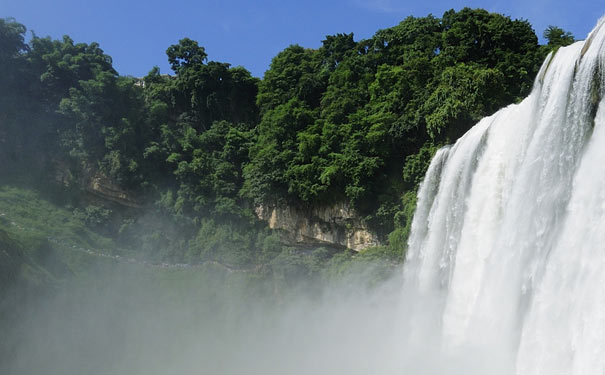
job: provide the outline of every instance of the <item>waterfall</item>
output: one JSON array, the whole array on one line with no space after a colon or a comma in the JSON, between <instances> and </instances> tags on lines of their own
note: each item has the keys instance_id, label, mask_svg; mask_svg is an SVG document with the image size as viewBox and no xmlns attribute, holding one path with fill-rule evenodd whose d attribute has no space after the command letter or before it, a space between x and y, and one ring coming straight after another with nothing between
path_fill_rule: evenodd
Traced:
<instances>
[{"instance_id":1,"label":"waterfall","mask_svg":"<svg viewBox=\"0 0 605 375\"><path fill-rule=\"evenodd\" d=\"M405 292L412 302L408 308L411 341L429 340L434 345L426 350L441 353L426 360L436 373L443 373L444 368L482 374L596 374L605 372L605 28L603 17L586 40L558 50L547 57L536 79L531 94L519 104L511 105L482 120L451 146L439 150L432 161L420 189L404 268Z\"/></svg>"}]
</instances>

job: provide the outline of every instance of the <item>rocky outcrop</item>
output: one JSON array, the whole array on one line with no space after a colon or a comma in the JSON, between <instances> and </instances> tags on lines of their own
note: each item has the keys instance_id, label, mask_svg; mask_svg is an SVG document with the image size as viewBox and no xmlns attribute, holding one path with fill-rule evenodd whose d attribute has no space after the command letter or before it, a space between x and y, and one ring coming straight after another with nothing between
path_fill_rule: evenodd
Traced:
<instances>
[{"instance_id":1,"label":"rocky outcrop","mask_svg":"<svg viewBox=\"0 0 605 375\"><path fill-rule=\"evenodd\" d=\"M354 209L350 208L345 202L336 205L311 208L306 208L282 205L264 205L256 207L255 211L259 219L267 222L269 227L280 231L284 242L294 245L324 245L343 247L359 251L371 246L380 245L377 235L371 231L367 225Z\"/></svg>"},{"instance_id":2,"label":"rocky outcrop","mask_svg":"<svg viewBox=\"0 0 605 375\"><path fill-rule=\"evenodd\" d=\"M86 185L86 191L102 199L116 203L123 206L134 208L139 208L140 204L136 200L133 194L129 193L114 182L100 173L96 173L88 178Z\"/></svg>"},{"instance_id":3,"label":"rocky outcrop","mask_svg":"<svg viewBox=\"0 0 605 375\"><path fill-rule=\"evenodd\" d=\"M111 202L123 206L133 208L140 208L141 206L134 193L130 192L123 188L116 182L103 174L99 171L89 167L84 169L80 176L76 177L72 172L72 170L67 162L58 159L53 161L55 182L60 185L65 186L77 185L82 188L101 203L106 202Z\"/></svg>"}]
</instances>

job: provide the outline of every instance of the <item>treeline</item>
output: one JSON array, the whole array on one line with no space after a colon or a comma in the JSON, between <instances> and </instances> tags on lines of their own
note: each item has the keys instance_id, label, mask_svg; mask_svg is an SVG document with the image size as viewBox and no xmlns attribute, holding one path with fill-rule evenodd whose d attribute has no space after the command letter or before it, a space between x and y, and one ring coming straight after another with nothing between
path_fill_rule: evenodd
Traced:
<instances>
[{"instance_id":1,"label":"treeline","mask_svg":"<svg viewBox=\"0 0 605 375\"><path fill-rule=\"evenodd\" d=\"M447 11L442 17L408 17L396 26L378 31L372 38L355 41L353 34L328 35L317 50L291 45L275 56L263 79L254 78L245 68L208 60L206 49L187 37L166 50L173 74L163 74L155 67L143 78L119 76L112 66L112 59L95 43L76 43L66 35L61 41L35 36L25 43L26 28L12 19L0 20L0 156L4 161L0 171L6 176L20 169L48 180L58 164L69 166L74 186L82 174L99 171L145 200L159 217L169 218L168 223L130 217L122 221L116 234L162 259L201 261L237 254L227 260L244 263L274 260L293 249L281 249L253 216L256 205L277 203L310 206L346 201L356 208L384 239L390 239L386 253L401 258L415 204L415 191L437 146L452 142L484 116L527 95L540 65L549 50L575 41L572 35L552 26L544 34L550 43L542 47L530 23L481 10L464 9ZM103 211L87 209L93 217ZM147 234L140 234L144 222Z\"/></svg>"}]
</instances>

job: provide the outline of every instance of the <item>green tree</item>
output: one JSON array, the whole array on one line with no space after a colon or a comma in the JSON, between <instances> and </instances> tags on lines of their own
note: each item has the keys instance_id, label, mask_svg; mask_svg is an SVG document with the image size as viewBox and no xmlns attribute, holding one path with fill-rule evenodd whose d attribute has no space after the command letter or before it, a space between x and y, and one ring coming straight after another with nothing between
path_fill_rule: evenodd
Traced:
<instances>
[{"instance_id":1,"label":"green tree","mask_svg":"<svg viewBox=\"0 0 605 375\"><path fill-rule=\"evenodd\" d=\"M261 114L265 114L269 110L287 102L294 98L302 101L312 108L317 108L326 83L322 77L328 78L319 74L322 63L321 57L316 50L306 49L297 45L291 45L285 49L272 59L271 65L260 84L257 101Z\"/></svg>"},{"instance_id":2,"label":"green tree","mask_svg":"<svg viewBox=\"0 0 605 375\"><path fill-rule=\"evenodd\" d=\"M24 151L25 145L28 141L29 131L23 132L22 123L27 113L31 113L31 102L27 96L29 85L32 79L25 68L26 64L26 54L29 48L24 42L25 26L18 23L13 19L0 19L0 72L0 113L0 156L6 161L16 162ZM6 162L0 168L0 170L10 167Z\"/></svg>"},{"instance_id":3,"label":"green tree","mask_svg":"<svg viewBox=\"0 0 605 375\"><path fill-rule=\"evenodd\" d=\"M171 68L177 74L186 69L194 69L204 64L207 59L207 55L204 48L199 46L197 42L188 38L182 38L177 45L171 45L166 51Z\"/></svg>"},{"instance_id":4,"label":"green tree","mask_svg":"<svg viewBox=\"0 0 605 375\"><path fill-rule=\"evenodd\" d=\"M549 25L543 33L543 37L547 40L547 46L551 48L566 46L571 44L575 42L575 38L571 32L565 31L557 26Z\"/></svg>"}]
</instances>

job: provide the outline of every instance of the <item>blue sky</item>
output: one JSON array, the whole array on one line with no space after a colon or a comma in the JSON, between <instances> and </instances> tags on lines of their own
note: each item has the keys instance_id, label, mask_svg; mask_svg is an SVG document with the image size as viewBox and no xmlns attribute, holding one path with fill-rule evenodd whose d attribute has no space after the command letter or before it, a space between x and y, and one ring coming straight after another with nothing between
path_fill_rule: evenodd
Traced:
<instances>
[{"instance_id":1,"label":"blue sky","mask_svg":"<svg viewBox=\"0 0 605 375\"><path fill-rule=\"evenodd\" d=\"M579 39L583 39L605 12L605 2L580 0L529 0L461 1L331 0L308 0L304 1L274 0L247 1L243 0L110 0L96 1L74 0L0 0L0 18L13 17L38 35L58 38L67 33L77 42L99 42L104 51L112 56L116 69L123 75L143 76L156 64L163 73L170 73L165 53L166 48L184 37L190 37L206 48L209 59L244 66L256 76L261 77L275 55L290 44L299 44L305 47L318 48L325 35L354 32L356 40L370 37L377 30L395 25L407 16L442 15L445 10L466 7L481 8L530 21L539 36L548 25L556 25L571 32Z\"/></svg>"}]
</instances>

